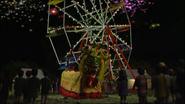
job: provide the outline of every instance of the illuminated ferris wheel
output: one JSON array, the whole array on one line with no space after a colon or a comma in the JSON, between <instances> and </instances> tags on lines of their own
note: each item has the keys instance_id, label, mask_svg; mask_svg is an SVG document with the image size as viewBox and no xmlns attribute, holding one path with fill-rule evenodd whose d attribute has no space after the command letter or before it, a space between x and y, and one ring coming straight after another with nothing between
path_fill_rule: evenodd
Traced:
<instances>
[{"instance_id":1,"label":"illuminated ferris wheel","mask_svg":"<svg viewBox=\"0 0 185 104\"><path fill-rule=\"evenodd\" d=\"M116 63L119 65L119 68L125 70L129 68L131 71L131 69L128 63L129 62L132 48L131 24L127 12L124 13L126 20L127 20L125 24L120 24L122 20L121 19L116 21L115 18L121 8L125 8L125 12L126 10L123 0L119 0L121 1L117 3L112 3L111 1L107 0L53 0L48 2L49 6L48 11L49 12L56 12L49 7L53 5L57 8L58 12L63 12L62 16L63 20L62 26L55 28L54 29L50 28L50 16L48 12L48 25L47 30L48 35L47 36L49 39L51 43L57 59L59 64L59 65L63 65L66 66L68 61L60 61L57 54L52 41L52 37L60 35L61 31L65 35L70 48L70 49L65 58L68 59L70 54L71 59L68 63L74 63L79 64L79 60L81 57L81 47L86 45L95 43L96 44L102 44L107 46L107 50L111 55L110 61L108 69L111 70L111 73L113 79L113 71L117 70L118 68L113 68ZM80 32L82 34L81 38L75 43L77 44L71 44L71 41L69 37L69 34L75 34ZM123 40L121 37L127 30L127 40ZM71 21L69 22L73 25L67 25L66 21ZM110 72L108 72L104 75L106 75ZM76 55L78 54L79 56Z\"/></svg>"}]
</instances>

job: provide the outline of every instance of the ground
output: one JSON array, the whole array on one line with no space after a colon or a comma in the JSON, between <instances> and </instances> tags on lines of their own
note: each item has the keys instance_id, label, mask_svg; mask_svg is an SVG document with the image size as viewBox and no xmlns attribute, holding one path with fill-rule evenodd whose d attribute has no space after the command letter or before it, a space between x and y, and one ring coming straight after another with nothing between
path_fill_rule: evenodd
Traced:
<instances>
[{"instance_id":1,"label":"ground","mask_svg":"<svg viewBox=\"0 0 185 104\"><path fill-rule=\"evenodd\" d=\"M104 93L102 94L106 97L102 99L79 99L65 98L59 93L50 93L48 97L48 103L46 104L91 104L89 103L94 104L94 103L101 104L119 104L120 99L119 98L118 93L108 92ZM139 102L138 99L137 92L129 92L127 98L127 100L128 104L137 104ZM156 99L153 94L154 94L154 92L150 90L148 90L147 98L147 102L150 104L154 104L154 102ZM8 104L13 104L14 95L13 92L11 92L8 100ZM40 104L40 93L39 96L36 100L36 104ZM172 102L172 99L170 95L169 100L170 98L170 102ZM169 103L172 104L176 104L174 103Z\"/></svg>"}]
</instances>

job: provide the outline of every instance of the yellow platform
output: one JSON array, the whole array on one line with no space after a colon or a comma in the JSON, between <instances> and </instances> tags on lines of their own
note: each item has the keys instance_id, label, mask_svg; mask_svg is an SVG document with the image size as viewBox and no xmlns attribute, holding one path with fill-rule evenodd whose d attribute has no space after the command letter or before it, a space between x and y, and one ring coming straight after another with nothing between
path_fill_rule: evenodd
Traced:
<instances>
[{"instance_id":1,"label":"yellow platform","mask_svg":"<svg viewBox=\"0 0 185 104\"><path fill-rule=\"evenodd\" d=\"M64 1L65 0L53 0L49 2L48 5L53 5L51 4L55 5Z\"/></svg>"}]
</instances>

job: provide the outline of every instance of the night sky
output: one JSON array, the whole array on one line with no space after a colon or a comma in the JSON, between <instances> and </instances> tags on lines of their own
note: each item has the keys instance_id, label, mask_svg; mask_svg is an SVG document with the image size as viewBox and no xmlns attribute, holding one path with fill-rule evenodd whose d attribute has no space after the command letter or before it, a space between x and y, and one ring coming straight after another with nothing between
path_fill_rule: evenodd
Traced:
<instances>
[{"instance_id":1,"label":"night sky","mask_svg":"<svg viewBox=\"0 0 185 104\"><path fill-rule=\"evenodd\" d=\"M132 23L132 33L133 47L132 54L131 58L134 58L138 60L143 60L154 65L159 62L163 61L170 67L174 67L178 59L184 59L184 0L147 0L155 3L152 5L145 5L147 9L145 14L142 10L137 9L134 15L129 19ZM43 66L48 57L54 57L53 63L57 63L50 43L48 38L44 37L47 35L47 0L30 0L29 4L28 2L21 8L15 10L15 6L8 7L9 3L2 2L7 0L1 0L0 6L1 20L0 19L1 29L1 67L11 61L18 61L16 60L25 61L32 61L38 64L38 66ZM60 51L60 53L66 53L69 48L67 44L66 45L67 41L64 36L60 41L58 38L59 44L61 45L56 45L56 49ZM61 23L61 18L51 20L54 22ZM120 13L116 18L121 19ZM156 25L157 27L151 28L152 25ZM8 15L7 16L8 11L13 13ZM161 26L157 26L158 23ZM16 12L18 13L16 16ZM21 1L17 0L15 1Z\"/></svg>"}]
</instances>

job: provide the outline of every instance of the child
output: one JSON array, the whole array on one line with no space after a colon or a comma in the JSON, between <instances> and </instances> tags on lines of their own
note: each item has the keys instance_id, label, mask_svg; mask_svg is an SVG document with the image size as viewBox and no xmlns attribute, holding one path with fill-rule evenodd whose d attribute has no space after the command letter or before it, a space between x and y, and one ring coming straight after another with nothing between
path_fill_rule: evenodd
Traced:
<instances>
[{"instance_id":1,"label":"child","mask_svg":"<svg viewBox=\"0 0 185 104\"><path fill-rule=\"evenodd\" d=\"M29 101L33 102L31 103L34 104L37 97L38 97L38 93L40 90L40 80L36 77L38 73L38 70L36 69L32 69L32 76L34 77L29 78L28 83L27 81L29 92L28 91L29 95Z\"/></svg>"},{"instance_id":2,"label":"child","mask_svg":"<svg viewBox=\"0 0 185 104\"><path fill-rule=\"evenodd\" d=\"M20 99L22 95L23 91L23 86L24 78L22 78L24 72L25 71L21 70L18 72L18 76L19 77L15 78L14 88L15 92L14 91L15 97L15 103L20 103Z\"/></svg>"},{"instance_id":3,"label":"child","mask_svg":"<svg viewBox=\"0 0 185 104\"><path fill-rule=\"evenodd\" d=\"M48 74L45 70L44 73L45 78L42 78L41 81L42 88L41 89L41 104L43 104L43 100L44 100L44 104L46 104L49 91L50 89L51 91L51 83L49 77L48 79Z\"/></svg>"},{"instance_id":4,"label":"child","mask_svg":"<svg viewBox=\"0 0 185 104\"><path fill-rule=\"evenodd\" d=\"M138 70L138 74L139 74L136 78L135 82L134 83L133 89L135 89L135 87L138 87L138 92L139 100L139 104L146 104L147 102L146 98L147 90L147 80L145 74L144 76L144 72L145 72L143 67L139 67Z\"/></svg>"},{"instance_id":5,"label":"child","mask_svg":"<svg viewBox=\"0 0 185 104\"><path fill-rule=\"evenodd\" d=\"M26 71L26 76L28 77L24 80L23 85L23 104L28 104L28 99L29 101L28 96L28 89L29 91L28 87L27 82L29 79L31 75L31 71L27 70L29 71Z\"/></svg>"},{"instance_id":6,"label":"child","mask_svg":"<svg viewBox=\"0 0 185 104\"><path fill-rule=\"evenodd\" d=\"M176 101L175 96L175 82L176 78L175 73L173 69L169 69L170 73L169 71L170 77L170 91L172 98L172 102L175 102Z\"/></svg>"},{"instance_id":7,"label":"child","mask_svg":"<svg viewBox=\"0 0 185 104\"><path fill-rule=\"evenodd\" d=\"M120 70L119 73L118 86L119 93L120 99L120 104L122 104L123 96L124 98L124 104L128 103L126 101L126 97L128 94L127 90L128 88L128 81L126 73L126 70Z\"/></svg>"}]
</instances>

